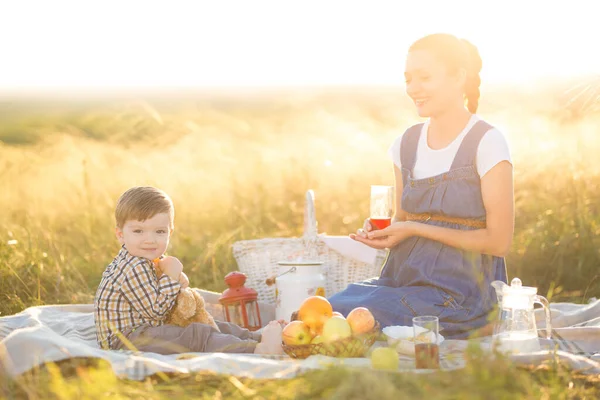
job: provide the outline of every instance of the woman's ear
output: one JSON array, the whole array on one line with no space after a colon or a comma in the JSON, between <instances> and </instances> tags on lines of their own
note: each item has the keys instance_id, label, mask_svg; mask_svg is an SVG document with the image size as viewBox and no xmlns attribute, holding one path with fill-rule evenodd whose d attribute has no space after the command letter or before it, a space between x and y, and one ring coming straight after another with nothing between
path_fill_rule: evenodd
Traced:
<instances>
[{"instance_id":1,"label":"woman's ear","mask_svg":"<svg viewBox=\"0 0 600 400\"><path fill-rule=\"evenodd\" d=\"M115 233L118 240L120 244L124 244L124 239L122 230L118 227L115 228Z\"/></svg>"}]
</instances>

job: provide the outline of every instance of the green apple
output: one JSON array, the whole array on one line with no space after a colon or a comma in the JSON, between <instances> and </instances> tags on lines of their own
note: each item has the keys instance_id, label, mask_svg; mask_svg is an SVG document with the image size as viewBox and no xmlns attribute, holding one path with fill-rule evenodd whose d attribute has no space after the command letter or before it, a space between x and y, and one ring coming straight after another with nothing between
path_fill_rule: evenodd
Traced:
<instances>
[{"instance_id":1,"label":"green apple","mask_svg":"<svg viewBox=\"0 0 600 400\"><path fill-rule=\"evenodd\" d=\"M351 326L345 318L337 316L335 316L328 319L325 323L323 327L322 335L324 342L330 342L346 338L352 336Z\"/></svg>"},{"instance_id":2,"label":"green apple","mask_svg":"<svg viewBox=\"0 0 600 400\"><path fill-rule=\"evenodd\" d=\"M371 364L374 369L383 370L398 370L399 366L399 358L398 354L394 348L386 347L378 347L373 350L371 354Z\"/></svg>"}]
</instances>

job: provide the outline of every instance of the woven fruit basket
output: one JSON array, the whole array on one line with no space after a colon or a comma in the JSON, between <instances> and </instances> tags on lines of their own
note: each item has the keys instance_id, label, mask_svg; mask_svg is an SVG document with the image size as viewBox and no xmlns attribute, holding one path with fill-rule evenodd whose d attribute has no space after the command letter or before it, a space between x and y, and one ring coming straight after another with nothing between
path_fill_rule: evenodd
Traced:
<instances>
[{"instance_id":1,"label":"woven fruit basket","mask_svg":"<svg viewBox=\"0 0 600 400\"><path fill-rule=\"evenodd\" d=\"M304 359L312 355L322 355L334 357L356 358L363 357L380 335L380 326L377 321L372 331L335 341L326 343L324 342L315 344L297 345L287 345L283 344L283 349L286 354L293 358L300 359Z\"/></svg>"}]
</instances>

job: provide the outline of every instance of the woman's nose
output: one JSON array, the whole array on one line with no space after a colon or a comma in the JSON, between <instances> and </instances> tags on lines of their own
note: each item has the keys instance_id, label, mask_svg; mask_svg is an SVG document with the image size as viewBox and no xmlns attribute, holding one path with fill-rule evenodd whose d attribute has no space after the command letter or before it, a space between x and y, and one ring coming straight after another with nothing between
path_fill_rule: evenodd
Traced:
<instances>
[{"instance_id":1,"label":"woman's nose","mask_svg":"<svg viewBox=\"0 0 600 400\"><path fill-rule=\"evenodd\" d=\"M413 81L410 82L406 84L406 92L410 97L414 97L418 94L421 89L420 85L413 80Z\"/></svg>"}]
</instances>

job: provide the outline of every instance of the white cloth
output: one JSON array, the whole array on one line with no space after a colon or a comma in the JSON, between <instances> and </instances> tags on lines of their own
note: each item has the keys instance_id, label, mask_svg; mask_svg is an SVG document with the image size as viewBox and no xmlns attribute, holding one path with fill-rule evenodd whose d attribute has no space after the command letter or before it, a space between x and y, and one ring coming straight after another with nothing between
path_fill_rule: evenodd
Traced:
<instances>
[{"instance_id":1,"label":"white cloth","mask_svg":"<svg viewBox=\"0 0 600 400\"><path fill-rule=\"evenodd\" d=\"M92 303L75 305L56 305L32 307L17 314L0 318L0 374L5 373L14 377L40 364L76 357L102 358L109 362L117 376L130 379L140 380L159 371L184 373L196 371L210 371L243 377L262 378L290 378L307 370L321 368L331 364L341 364L353 367L371 368L368 358L350 359L339 359L315 355L305 360L294 360L284 356L261 356L249 354L197 353L190 359L179 359L178 355L165 356L152 353L135 353L128 351L102 350L97 346ZM600 350L600 301L594 301L587 305L560 303L551 305L558 332L565 341L571 341L585 352L593 353ZM559 343L559 351L555 355L576 371L591 374L600 374L600 358L592 354L580 355L570 350L573 346L564 346ZM441 365L444 370L461 369L465 364L462 351L467 347L467 341L447 340L441 346ZM554 359L554 343L546 343L543 347L548 350L512 357L516 363L535 364ZM215 302L220 293L201 291L206 300L208 308L217 317L219 307ZM266 321L274 317L274 307L262 304L260 313ZM400 370L414 371L414 359L402 357Z\"/></svg>"},{"instance_id":2,"label":"white cloth","mask_svg":"<svg viewBox=\"0 0 600 400\"><path fill-rule=\"evenodd\" d=\"M480 118L474 114L469 121L461 133L446 147L441 149L431 149L428 145L428 134L429 120L425 121L418 144L416 162L413 171L413 175L415 179L422 179L441 174L449 171L455 156L464 138L468 132ZM493 128L486 133L481 140L477 151L476 160L477 171L480 177L483 177L489 170L502 161L506 160L512 163L511 156L508 143L504 135L497 128ZM400 148L401 146L402 134L394 140L387 153L397 167L401 168Z\"/></svg>"},{"instance_id":3,"label":"white cloth","mask_svg":"<svg viewBox=\"0 0 600 400\"><path fill-rule=\"evenodd\" d=\"M378 252L378 250L370 247L347 236L330 236L322 234L318 236L327 246L345 256L364 263L371 264L375 263Z\"/></svg>"}]
</instances>

